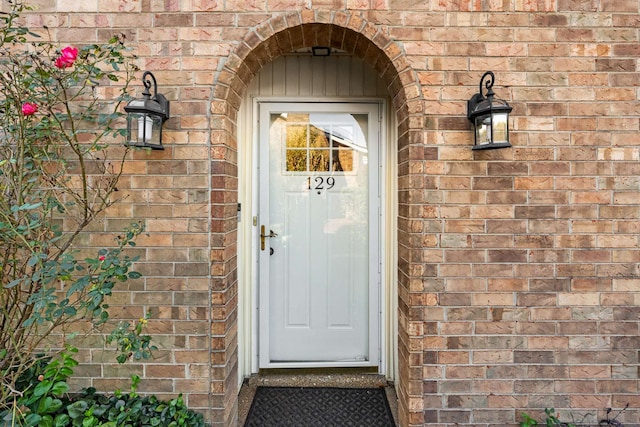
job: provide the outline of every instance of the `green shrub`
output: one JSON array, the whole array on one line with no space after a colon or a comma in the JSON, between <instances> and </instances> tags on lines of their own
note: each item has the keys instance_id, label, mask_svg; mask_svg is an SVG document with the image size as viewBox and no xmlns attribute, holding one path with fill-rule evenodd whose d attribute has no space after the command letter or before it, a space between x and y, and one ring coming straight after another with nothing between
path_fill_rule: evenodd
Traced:
<instances>
[{"instance_id":1,"label":"green shrub","mask_svg":"<svg viewBox=\"0 0 640 427\"><path fill-rule=\"evenodd\" d=\"M135 376L132 379L132 388L130 393L117 392L110 396L96 393L95 389L91 388L75 398L64 410L70 422L58 426L89 427L99 426L110 427L173 427L177 426L196 427L204 426L204 420L202 415L186 408L182 395L168 401L163 401L154 396L139 396L136 391L139 378Z\"/></svg>"},{"instance_id":2,"label":"green shrub","mask_svg":"<svg viewBox=\"0 0 640 427\"><path fill-rule=\"evenodd\" d=\"M130 393L117 391L112 395L97 393L93 387L76 394L68 394L69 388L67 381L77 363L74 357L78 350L71 348L62 352L58 358L52 359L44 365L43 358L21 377L20 382L23 389L11 407L0 412L0 426L5 427L127 427L201 427L205 426L203 416L187 408L181 395L168 401L159 400L156 396L140 396L136 391L141 378L133 375Z\"/></svg>"}]
</instances>

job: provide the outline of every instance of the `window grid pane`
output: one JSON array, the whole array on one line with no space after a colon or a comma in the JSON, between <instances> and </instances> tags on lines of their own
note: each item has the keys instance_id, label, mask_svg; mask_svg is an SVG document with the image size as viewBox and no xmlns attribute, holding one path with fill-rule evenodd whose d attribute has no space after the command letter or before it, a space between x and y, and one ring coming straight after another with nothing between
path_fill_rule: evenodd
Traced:
<instances>
[{"instance_id":1,"label":"window grid pane","mask_svg":"<svg viewBox=\"0 0 640 427\"><path fill-rule=\"evenodd\" d=\"M286 171L291 172L326 172L353 172L355 153L352 139L354 130L353 126L335 125L328 123L309 123L309 115L301 114L285 116L285 148L284 152Z\"/></svg>"}]
</instances>

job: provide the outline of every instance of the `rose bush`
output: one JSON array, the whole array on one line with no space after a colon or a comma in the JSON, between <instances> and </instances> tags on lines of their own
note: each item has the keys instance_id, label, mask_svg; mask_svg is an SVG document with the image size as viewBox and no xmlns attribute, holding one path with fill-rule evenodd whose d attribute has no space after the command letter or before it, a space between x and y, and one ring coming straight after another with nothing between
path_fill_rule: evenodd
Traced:
<instances>
[{"instance_id":1,"label":"rose bush","mask_svg":"<svg viewBox=\"0 0 640 427\"><path fill-rule=\"evenodd\" d=\"M127 255L127 249L135 245L135 239L144 229L136 223L114 238L114 247L81 253L74 249L77 240L92 222L116 201L117 184L128 149L123 146L122 105L127 99L127 89L136 68L122 38L117 36L105 43L62 47L41 39L21 24L21 15L27 8L21 1L6 1L9 10L0 15L0 425L67 425L54 421L61 410L62 395L68 390L66 381L76 363L72 340L76 334L67 333L70 326L81 320L87 325L86 333L101 333L117 346L118 361L149 357L153 347L143 331L146 320L114 325L109 316L108 298L119 283L141 277L132 268L136 258ZM111 86L118 95L106 100L100 98L100 87Z\"/></svg>"}]
</instances>

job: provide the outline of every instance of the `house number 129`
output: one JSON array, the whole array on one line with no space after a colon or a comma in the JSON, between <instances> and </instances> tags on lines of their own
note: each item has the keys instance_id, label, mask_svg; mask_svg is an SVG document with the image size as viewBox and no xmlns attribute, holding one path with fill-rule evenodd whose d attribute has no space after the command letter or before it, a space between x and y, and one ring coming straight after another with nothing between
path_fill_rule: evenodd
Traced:
<instances>
[{"instance_id":1,"label":"house number 129","mask_svg":"<svg viewBox=\"0 0 640 427\"><path fill-rule=\"evenodd\" d=\"M328 190L334 187L335 183L335 177L329 177L325 178L320 176L316 176L312 181L312 177L308 177L308 190L324 190L324 189Z\"/></svg>"}]
</instances>

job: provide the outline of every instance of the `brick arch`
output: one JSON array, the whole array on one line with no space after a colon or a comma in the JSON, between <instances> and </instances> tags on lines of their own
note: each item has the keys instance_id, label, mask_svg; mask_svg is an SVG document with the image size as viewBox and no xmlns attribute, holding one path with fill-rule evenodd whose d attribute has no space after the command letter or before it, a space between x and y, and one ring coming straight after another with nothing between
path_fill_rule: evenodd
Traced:
<instances>
[{"instance_id":1,"label":"brick arch","mask_svg":"<svg viewBox=\"0 0 640 427\"><path fill-rule=\"evenodd\" d=\"M313 10L307 10L302 12L279 16L266 21L248 33L229 56L220 75L218 83L225 85L226 96L221 98L229 103L229 108L237 111L247 86L263 65L282 55L301 48L316 46L330 46L362 58L364 62L376 70L389 89L399 122L413 114L422 114L422 100L420 86L416 73L410 66L399 44L390 39L381 27L368 22L358 15L343 11L338 12Z\"/></svg>"},{"instance_id":2,"label":"brick arch","mask_svg":"<svg viewBox=\"0 0 640 427\"><path fill-rule=\"evenodd\" d=\"M211 419L215 425L234 425L237 414L237 325L238 289L236 269L237 137L236 120L242 98L251 81L263 66L277 57L300 48L315 46L328 46L342 50L359 57L376 71L388 88L397 117L399 192L400 211L408 207L409 180L410 162L424 160L416 157L423 151L411 149L423 145L425 122L421 89L416 73L410 66L400 45L389 38L382 27L370 23L357 14L346 11L307 10L271 18L248 32L231 53L215 77L211 115L212 201L211 237L212 241L211 265L212 283L211 391L212 407ZM422 395L409 397L421 383L420 378L410 378L411 361L415 356L415 350L409 350L409 335L405 325L410 317L408 301L400 301L399 326L399 409L401 425L405 425L411 415L412 400L422 400ZM410 272L408 263L400 262L398 290L401 299L408 292ZM398 230L400 246L410 250L409 230L400 223Z\"/></svg>"}]
</instances>

